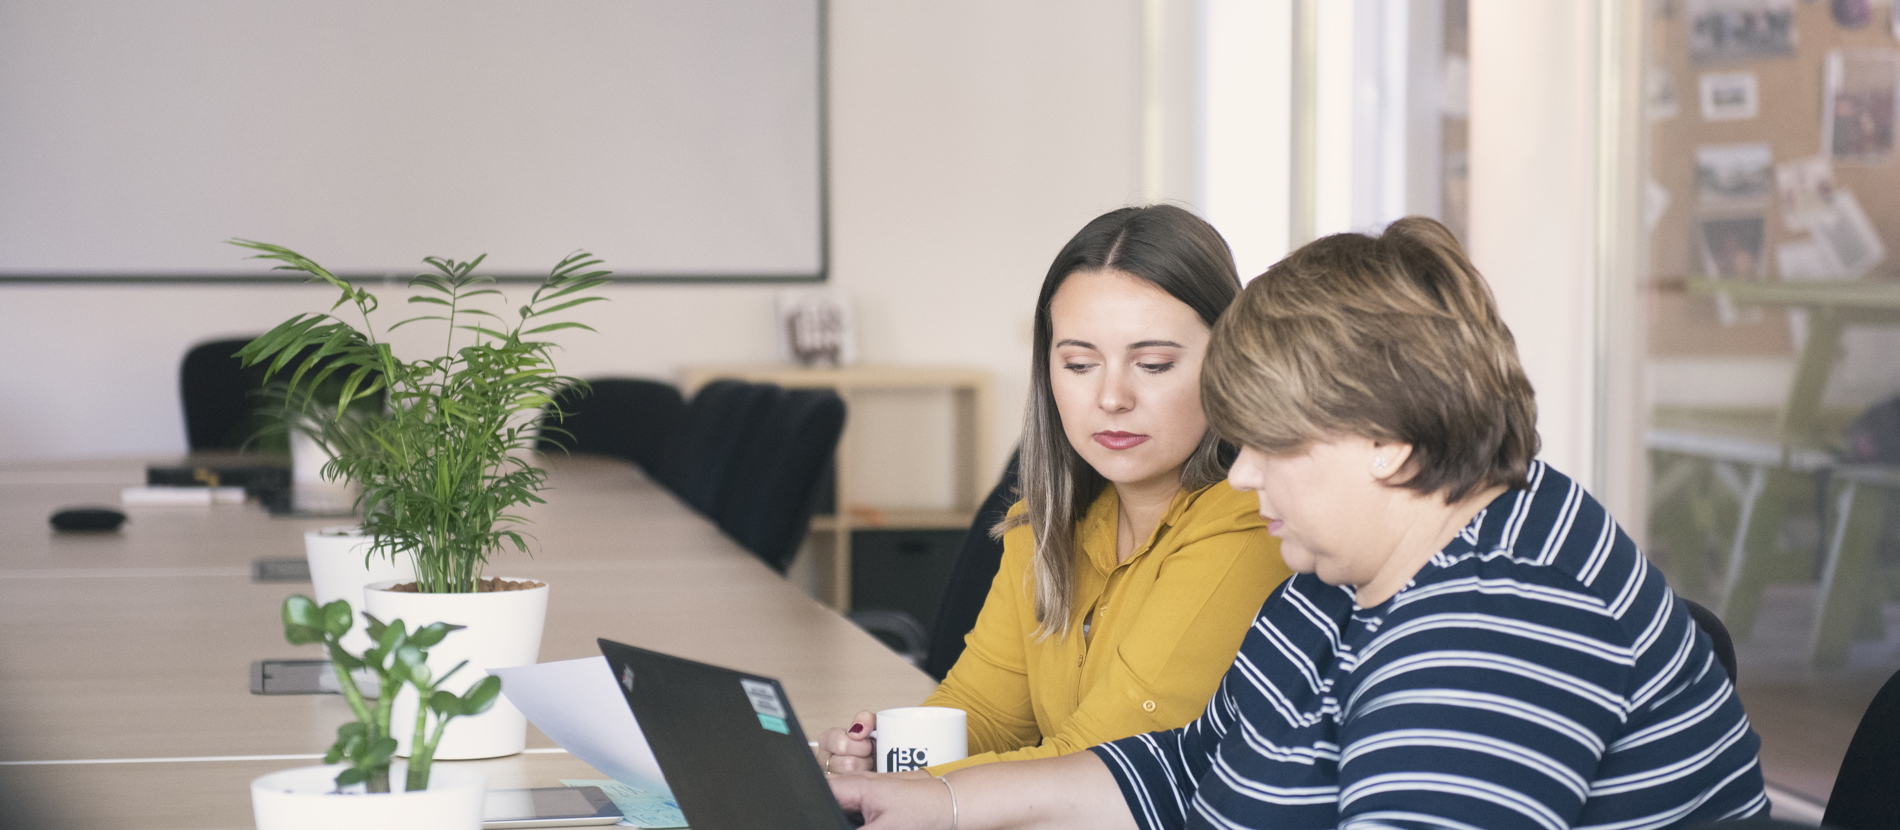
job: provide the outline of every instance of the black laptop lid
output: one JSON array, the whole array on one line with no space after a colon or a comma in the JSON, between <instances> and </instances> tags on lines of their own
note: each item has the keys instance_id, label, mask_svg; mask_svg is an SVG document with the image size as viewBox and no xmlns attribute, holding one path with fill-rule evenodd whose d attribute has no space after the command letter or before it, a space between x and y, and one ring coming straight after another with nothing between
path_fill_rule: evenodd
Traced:
<instances>
[{"instance_id":1,"label":"black laptop lid","mask_svg":"<svg viewBox=\"0 0 1900 830\"><path fill-rule=\"evenodd\" d=\"M599 644L692 830L753 830L761 828L840 830L854 826L836 803L779 682L599 638Z\"/></svg>"}]
</instances>

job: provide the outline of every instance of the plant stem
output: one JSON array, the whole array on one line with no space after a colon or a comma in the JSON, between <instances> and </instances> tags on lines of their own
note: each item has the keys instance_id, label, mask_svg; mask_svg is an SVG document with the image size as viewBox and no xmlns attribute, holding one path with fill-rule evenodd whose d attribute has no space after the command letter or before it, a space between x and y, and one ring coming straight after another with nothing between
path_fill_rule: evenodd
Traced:
<instances>
[{"instance_id":1,"label":"plant stem","mask_svg":"<svg viewBox=\"0 0 1900 830\"><path fill-rule=\"evenodd\" d=\"M366 791L370 793L390 793L389 767L385 766L371 772L365 783Z\"/></svg>"},{"instance_id":2,"label":"plant stem","mask_svg":"<svg viewBox=\"0 0 1900 830\"><path fill-rule=\"evenodd\" d=\"M405 787L407 791L427 790L434 750L442 735L441 726L446 725L447 717L441 718L434 740L425 742L426 725L429 709L424 691L418 687L419 703L415 728L412 738L411 753Z\"/></svg>"},{"instance_id":3,"label":"plant stem","mask_svg":"<svg viewBox=\"0 0 1900 830\"><path fill-rule=\"evenodd\" d=\"M373 714L350 672L341 669L335 657L340 652L345 654L338 638L326 636L326 643L331 655L332 665L345 698L358 721L370 726L374 729L375 719Z\"/></svg>"}]
</instances>

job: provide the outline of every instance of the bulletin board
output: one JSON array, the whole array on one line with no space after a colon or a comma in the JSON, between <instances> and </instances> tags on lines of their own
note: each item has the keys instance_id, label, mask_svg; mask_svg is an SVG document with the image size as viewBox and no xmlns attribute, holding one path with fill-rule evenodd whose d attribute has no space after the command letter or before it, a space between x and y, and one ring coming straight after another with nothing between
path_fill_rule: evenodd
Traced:
<instances>
[{"instance_id":1,"label":"bulletin board","mask_svg":"<svg viewBox=\"0 0 1900 830\"><path fill-rule=\"evenodd\" d=\"M1740 312L1684 290L1691 279L1760 280L1855 277L1893 279L1900 268L1900 151L1895 134L1896 99L1900 97L1900 41L1891 0L1655 0L1651 2L1645 106L1650 123L1649 170L1650 350L1652 354L1790 354L1794 350L1785 314Z\"/></svg>"}]
</instances>

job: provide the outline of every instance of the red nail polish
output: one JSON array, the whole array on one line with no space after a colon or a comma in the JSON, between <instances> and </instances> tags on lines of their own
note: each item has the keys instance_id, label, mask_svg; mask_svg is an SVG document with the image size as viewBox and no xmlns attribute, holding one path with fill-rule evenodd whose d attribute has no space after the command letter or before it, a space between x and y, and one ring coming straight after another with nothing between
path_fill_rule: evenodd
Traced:
<instances>
[{"instance_id":1,"label":"red nail polish","mask_svg":"<svg viewBox=\"0 0 1900 830\"><path fill-rule=\"evenodd\" d=\"M863 732L864 728L863 724L854 724L849 731L849 734L856 736Z\"/></svg>"}]
</instances>

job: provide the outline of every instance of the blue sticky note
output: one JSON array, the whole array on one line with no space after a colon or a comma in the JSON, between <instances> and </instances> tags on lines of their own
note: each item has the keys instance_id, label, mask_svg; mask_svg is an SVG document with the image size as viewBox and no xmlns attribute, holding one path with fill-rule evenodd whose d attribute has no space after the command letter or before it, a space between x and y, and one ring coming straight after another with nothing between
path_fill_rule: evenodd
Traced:
<instances>
[{"instance_id":1,"label":"blue sticky note","mask_svg":"<svg viewBox=\"0 0 1900 830\"><path fill-rule=\"evenodd\" d=\"M757 717L764 728L782 734L789 735L789 729L785 720L779 717L776 717L762 713L758 713Z\"/></svg>"},{"instance_id":2,"label":"blue sticky note","mask_svg":"<svg viewBox=\"0 0 1900 830\"><path fill-rule=\"evenodd\" d=\"M672 796L654 792L613 780L574 780L562 779L561 784L572 787L593 786L601 788L622 812L624 817L621 824L645 828L685 828L689 826Z\"/></svg>"}]
</instances>

